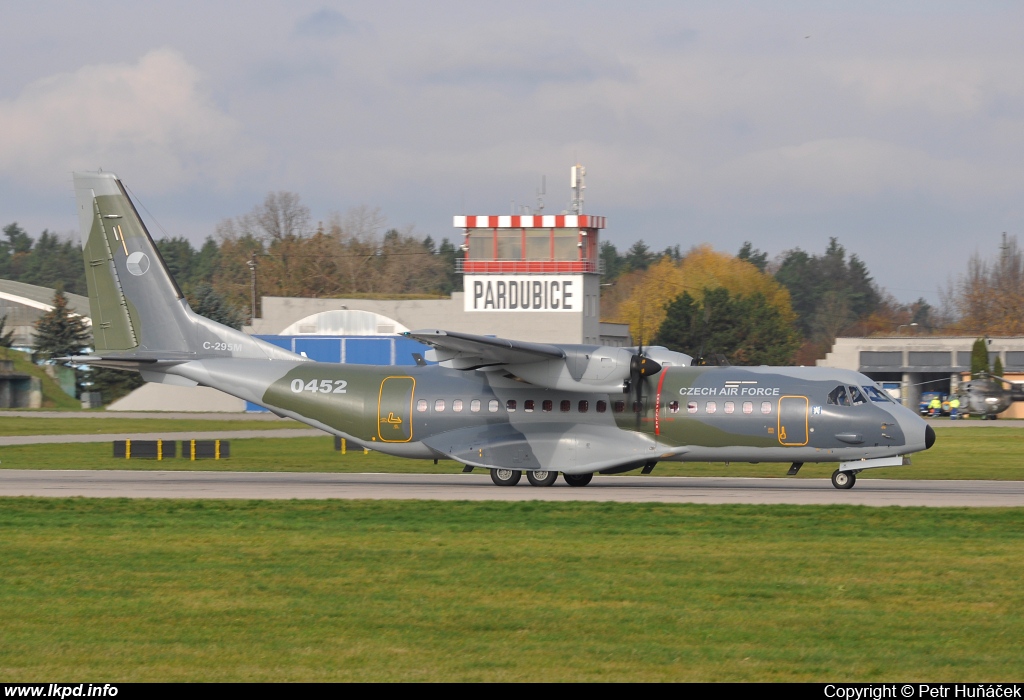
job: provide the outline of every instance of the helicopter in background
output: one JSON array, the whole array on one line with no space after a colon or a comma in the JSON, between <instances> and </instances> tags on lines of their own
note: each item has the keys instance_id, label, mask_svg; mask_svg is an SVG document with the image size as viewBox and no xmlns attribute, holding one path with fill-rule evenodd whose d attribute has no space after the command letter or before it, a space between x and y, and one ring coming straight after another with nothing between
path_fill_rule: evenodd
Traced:
<instances>
[{"instance_id":1,"label":"helicopter in background","mask_svg":"<svg viewBox=\"0 0 1024 700\"><path fill-rule=\"evenodd\" d=\"M971 415L981 416L982 420L996 420L998 415L1009 408L1014 401L1024 401L1024 383L1017 383L1006 380L1001 377L982 372L962 385L959 393L963 397L961 410Z\"/></svg>"}]
</instances>

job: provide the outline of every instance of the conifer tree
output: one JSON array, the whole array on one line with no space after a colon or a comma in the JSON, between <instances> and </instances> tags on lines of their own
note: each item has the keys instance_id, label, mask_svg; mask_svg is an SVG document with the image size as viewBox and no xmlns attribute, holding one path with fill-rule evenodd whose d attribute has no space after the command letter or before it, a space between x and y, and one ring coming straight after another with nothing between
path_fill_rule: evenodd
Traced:
<instances>
[{"instance_id":1,"label":"conifer tree","mask_svg":"<svg viewBox=\"0 0 1024 700\"><path fill-rule=\"evenodd\" d=\"M0 347L6 348L10 348L13 343L14 329L6 330L7 315L4 315L0 320Z\"/></svg>"},{"instance_id":2,"label":"conifer tree","mask_svg":"<svg viewBox=\"0 0 1024 700\"><path fill-rule=\"evenodd\" d=\"M55 292L52 309L39 318L35 326L35 335L34 348L37 354L47 359L79 354L91 344L91 333L83 318L72 312L68 307L68 300L60 286Z\"/></svg>"},{"instance_id":3,"label":"conifer tree","mask_svg":"<svg viewBox=\"0 0 1024 700\"><path fill-rule=\"evenodd\" d=\"M972 379L982 373L989 373L990 369L988 359L987 345L984 338L978 338L974 343L972 347L971 360L971 371Z\"/></svg>"}]
</instances>

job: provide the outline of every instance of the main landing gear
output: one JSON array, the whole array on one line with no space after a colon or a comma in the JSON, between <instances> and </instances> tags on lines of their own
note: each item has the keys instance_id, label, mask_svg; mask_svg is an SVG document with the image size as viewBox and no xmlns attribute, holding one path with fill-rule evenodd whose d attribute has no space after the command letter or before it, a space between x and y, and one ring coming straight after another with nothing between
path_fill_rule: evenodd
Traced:
<instances>
[{"instance_id":1,"label":"main landing gear","mask_svg":"<svg viewBox=\"0 0 1024 700\"><path fill-rule=\"evenodd\" d=\"M536 486L552 486L557 479L558 475L558 471L528 471L526 474L531 485Z\"/></svg>"},{"instance_id":2,"label":"main landing gear","mask_svg":"<svg viewBox=\"0 0 1024 700\"><path fill-rule=\"evenodd\" d=\"M507 469L490 469L490 475L494 484L500 486L515 486L520 482L523 472L519 470ZM531 485L541 487L553 485L557 479L558 471L526 471L527 478ZM593 474L585 474L575 475L563 474L563 478L569 486L580 487L588 485L593 480Z\"/></svg>"},{"instance_id":3,"label":"main landing gear","mask_svg":"<svg viewBox=\"0 0 1024 700\"><path fill-rule=\"evenodd\" d=\"M519 483L522 476L522 472L518 470L506 469L490 469L491 478L494 484L500 486L514 486Z\"/></svg>"},{"instance_id":4,"label":"main landing gear","mask_svg":"<svg viewBox=\"0 0 1024 700\"><path fill-rule=\"evenodd\" d=\"M852 489L856 482L856 472L852 471L841 471L837 469L832 475L831 479L833 486L837 489Z\"/></svg>"}]
</instances>

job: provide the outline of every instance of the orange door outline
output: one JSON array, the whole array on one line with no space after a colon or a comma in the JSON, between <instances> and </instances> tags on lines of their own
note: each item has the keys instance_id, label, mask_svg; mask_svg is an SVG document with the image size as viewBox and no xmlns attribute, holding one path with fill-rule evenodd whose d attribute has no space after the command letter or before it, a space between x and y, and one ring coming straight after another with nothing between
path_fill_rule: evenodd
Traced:
<instances>
[{"instance_id":1,"label":"orange door outline","mask_svg":"<svg viewBox=\"0 0 1024 700\"><path fill-rule=\"evenodd\" d=\"M412 422L415 385L415 379L410 376L389 376L381 381L378 402L378 436L382 442L410 442L414 436Z\"/></svg>"},{"instance_id":2,"label":"orange door outline","mask_svg":"<svg viewBox=\"0 0 1024 700\"><path fill-rule=\"evenodd\" d=\"M780 444L787 446L805 446L809 440L809 427L808 423L809 401L806 396L784 396L779 398L778 407L778 424L777 433Z\"/></svg>"}]
</instances>

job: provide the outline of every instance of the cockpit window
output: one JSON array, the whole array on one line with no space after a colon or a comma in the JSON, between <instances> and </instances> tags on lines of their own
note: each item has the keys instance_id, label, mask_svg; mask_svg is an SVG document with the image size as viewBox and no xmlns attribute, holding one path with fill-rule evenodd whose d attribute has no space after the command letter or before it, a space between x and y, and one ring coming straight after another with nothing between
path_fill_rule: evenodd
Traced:
<instances>
[{"instance_id":1,"label":"cockpit window","mask_svg":"<svg viewBox=\"0 0 1024 700\"><path fill-rule=\"evenodd\" d=\"M853 406L865 404L866 400L858 387L854 386L849 386L848 388L852 402Z\"/></svg>"},{"instance_id":2,"label":"cockpit window","mask_svg":"<svg viewBox=\"0 0 1024 700\"><path fill-rule=\"evenodd\" d=\"M864 386L863 389L864 393L872 402L885 403L891 402L891 399L883 392L873 386Z\"/></svg>"},{"instance_id":3,"label":"cockpit window","mask_svg":"<svg viewBox=\"0 0 1024 700\"><path fill-rule=\"evenodd\" d=\"M828 394L827 401L828 404L845 406L851 406L850 401L845 386L838 386L833 391Z\"/></svg>"}]
</instances>

